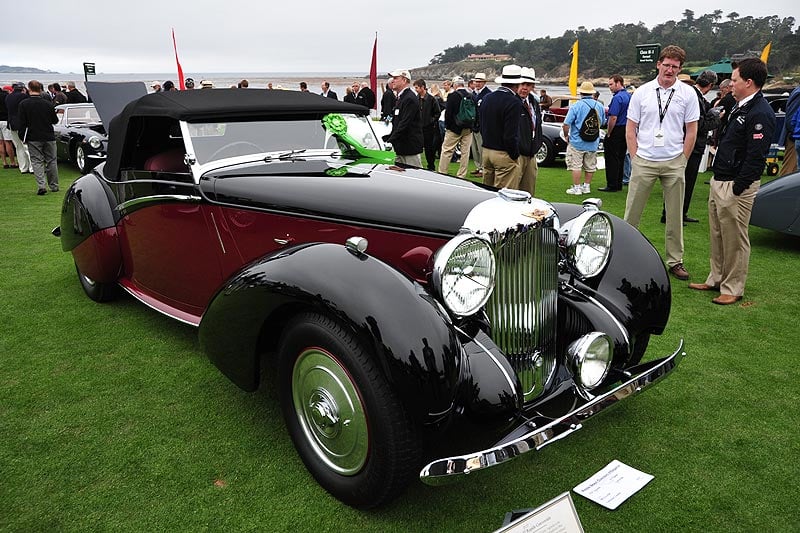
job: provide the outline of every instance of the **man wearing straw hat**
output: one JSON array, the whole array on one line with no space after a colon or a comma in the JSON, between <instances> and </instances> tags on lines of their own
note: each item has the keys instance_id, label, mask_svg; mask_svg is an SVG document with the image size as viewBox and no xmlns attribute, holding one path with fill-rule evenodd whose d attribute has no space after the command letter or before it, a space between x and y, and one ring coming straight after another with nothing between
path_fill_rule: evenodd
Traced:
<instances>
[{"instance_id":1,"label":"man wearing straw hat","mask_svg":"<svg viewBox=\"0 0 800 533\"><path fill-rule=\"evenodd\" d=\"M482 141L480 129L479 119L473 130L471 149L472 158L477 168L471 175L481 176L483 171L482 161L483 157L482 150ZM472 93L472 97L475 102L476 108L479 109L483 99L492 92L486 85L486 75L482 72L478 72L470 81L474 88Z\"/></svg>"},{"instance_id":2,"label":"man wearing straw hat","mask_svg":"<svg viewBox=\"0 0 800 533\"><path fill-rule=\"evenodd\" d=\"M562 127L567 141L566 162L572 176L572 186L566 190L567 194L576 195L589 194L591 181L597 168L597 152L599 145L599 126L605 122L605 113L602 104L594 99L595 89L592 83L584 80L578 91L581 97L579 101L570 106ZM586 140L581 135L582 126L593 109L597 113L597 134L595 140ZM581 176L582 172L585 177L581 184Z\"/></svg>"}]
</instances>

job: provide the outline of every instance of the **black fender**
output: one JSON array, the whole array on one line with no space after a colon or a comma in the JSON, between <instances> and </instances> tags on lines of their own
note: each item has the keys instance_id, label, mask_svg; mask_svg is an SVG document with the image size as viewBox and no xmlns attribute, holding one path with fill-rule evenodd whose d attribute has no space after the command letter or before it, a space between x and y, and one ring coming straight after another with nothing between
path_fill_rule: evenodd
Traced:
<instances>
[{"instance_id":1,"label":"black fender","mask_svg":"<svg viewBox=\"0 0 800 533\"><path fill-rule=\"evenodd\" d=\"M99 175L92 173L77 179L66 191L62 207L60 233L62 249L72 253L75 263L82 274L98 282L105 283L116 282L122 267L122 255L116 226L119 216L112 191Z\"/></svg>"},{"instance_id":2,"label":"black fender","mask_svg":"<svg viewBox=\"0 0 800 533\"><path fill-rule=\"evenodd\" d=\"M115 207L114 197L111 190L96 173L90 173L74 181L66 192L62 206L61 219L61 243L63 251L71 251L94 234L106 229L115 227L119 219L119 215Z\"/></svg>"},{"instance_id":3,"label":"black fender","mask_svg":"<svg viewBox=\"0 0 800 533\"><path fill-rule=\"evenodd\" d=\"M389 384L419 423L432 423L445 417L452 408L459 383L462 353L453 325L445 311L422 286L380 260L367 255L351 253L342 245L326 243L311 243L288 249L253 262L230 279L212 300L200 323L200 342L213 363L232 381L244 390L253 391L259 387L262 354L277 346L284 325L295 313L311 310L326 314L351 330L373 353Z\"/></svg>"},{"instance_id":4,"label":"black fender","mask_svg":"<svg viewBox=\"0 0 800 533\"><path fill-rule=\"evenodd\" d=\"M627 330L630 344L635 345L637 339L647 334L661 334L666 327L671 309L671 284L664 262L656 249L642 233L619 217L605 212L611 219L614 232L613 250L608 264L600 276L582 281L572 279L566 274L560 279L567 289L559 292L559 320L567 320L566 329L575 331L581 327L569 321L580 321L574 317L562 316L564 306L576 311L596 329L610 333L617 343L621 343L623 336L619 331L617 322ZM574 204L555 204L562 224L583 212L582 206ZM616 353L615 362L619 362L623 354Z\"/></svg>"}]
</instances>

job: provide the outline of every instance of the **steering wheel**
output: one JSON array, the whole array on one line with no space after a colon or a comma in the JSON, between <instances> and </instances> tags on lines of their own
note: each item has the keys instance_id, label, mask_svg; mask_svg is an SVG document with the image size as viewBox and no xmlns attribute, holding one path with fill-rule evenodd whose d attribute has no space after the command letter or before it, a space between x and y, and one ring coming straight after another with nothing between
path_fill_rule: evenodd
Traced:
<instances>
[{"instance_id":1,"label":"steering wheel","mask_svg":"<svg viewBox=\"0 0 800 533\"><path fill-rule=\"evenodd\" d=\"M251 142L247 141L234 141L223 146L216 150L209 158L209 160L213 160L218 159L218 156L228 150L235 150L239 147L247 147L254 148L256 152L254 153L259 153L263 151L261 147ZM234 153L228 156L247 155L247 152L243 152L241 153Z\"/></svg>"}]
</instances>

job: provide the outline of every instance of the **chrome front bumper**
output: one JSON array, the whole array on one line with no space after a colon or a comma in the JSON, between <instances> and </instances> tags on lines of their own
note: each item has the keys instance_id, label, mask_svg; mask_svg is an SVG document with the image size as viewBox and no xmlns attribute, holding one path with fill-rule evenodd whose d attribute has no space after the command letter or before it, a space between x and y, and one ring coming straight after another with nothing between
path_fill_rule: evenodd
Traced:
<instances>
[{"instance_id":1,"label":"chrome front bumper","mask_svg":"<svg viewBox=\"0 0 800 533\"><path fill-rule=\"evenodd\" d=\"M633 377L606 393L593 398L576 409L540 427L533 426L531 431L507 443L466 455L438 459L425 466L420 473L420 478L425 484L436 485L452 481L459 476L486 469L506 462L530 451L538 450L551 443L561 439L582 428L582 423L595 415L625 399L641 392L669 374L686 354L683 349L684 344L682 339L677 349L671 356L640 365L633 369L636 373Z\"/></svg>"}]
</instances>

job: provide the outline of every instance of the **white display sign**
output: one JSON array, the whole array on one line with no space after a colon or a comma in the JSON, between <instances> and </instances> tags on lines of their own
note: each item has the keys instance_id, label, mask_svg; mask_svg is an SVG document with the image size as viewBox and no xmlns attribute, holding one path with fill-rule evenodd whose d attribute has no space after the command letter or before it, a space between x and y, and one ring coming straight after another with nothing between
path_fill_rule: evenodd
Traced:
<instances>
[{"instance_id":1,"label":"white display sign","mask_svg":"<svg viewBox=\"0 0 800 533\"><path fill-rule=\"evenodd\" d=\"M584 533L582 526L570 494L566 492L498 530L494 533Z\"/></svg>"},{"instance_id":2,"label":"white display sign","mask_svg":"<svg viewBox=\"0 0 800 533\"><path fill-rule=\"evenodd\" d=\"M609 509L614 510L631 496L640 490L655 477L644 473L616 460L614 460L596 474L574 488L575 492Z\"/></svg>"}]
</instances>

